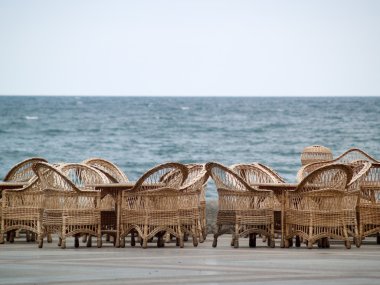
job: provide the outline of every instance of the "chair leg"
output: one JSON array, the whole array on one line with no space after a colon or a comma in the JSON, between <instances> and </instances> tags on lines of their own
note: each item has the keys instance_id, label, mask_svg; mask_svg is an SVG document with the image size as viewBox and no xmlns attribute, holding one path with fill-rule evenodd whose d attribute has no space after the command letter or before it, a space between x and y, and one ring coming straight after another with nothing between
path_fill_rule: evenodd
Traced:
<instances>
[{"instance_id":1,"label":"chair leg","mask_svg":"<svg viewBox=\"0 0 380 285\"><path fill-rule=\"evenodd\" d=\"M66 247L66 238L64 238L66 237L62 238L61 247L63 249L67 248Z\"/></svg>"},{"instance_id":2,"label":"chair leg","mask_svg":"<svg viewBox=\"0 0 380 285\"><path fill-rule=\"evenodd\" d=\"M256 247L256 235L255 233L251 233L250 235L249 233L249 247L253 248Z\"/></svg>"},{"instance_id":3,"label":"chair leg","mask_svg":"<svg viewBox=\"0 0 380 285\"><path fill-rule=\"evenodd\" d=\"M0 244L4 244L4 233L5 235L4 230L4 223L2 220L1 224L0 233Z\"/></svg>"},{"instance_id":4,"label":"chair leg","mask_svg":"<svg viewBox=\"0 0 380 285\"><path fill-rule=\"evenodd\" d=\"M88 235L86 247L92 247L92 236L90 235Z\"/></svg>"},{"instance_id":5,"label":"chair leg","mask_svg":"<svg viewBox=\"0 0 380 285\"><path fill-rule=\"evenodd\" d=\"M40 236L38 238L38 247L41 248L43 247L43 238L44 237Z\"/></svg>"},{"instance_id":6,"label":"chair leg","mask_svg":"<svg viewBox=\"0 0 380 285\"><path fill-rule=\"evenodd\" d=\"M31 241L31 232L30 231L26 231L25 235L26 233L26 241L29 242Z\"/></svg>"},{"instance_id":7,"label":"chair leg","mask_svg":"<svg viewBox=\"0 0 380 285\"><path fill-rule=\"evenodd\" d=\"M296 247L300 247L301 245L301 241L299 236L297 234L295 244Z\"/></svg>"},{"instance_id":8,"label":"chair leg","mask_svg":"<svg viewBox=\"0 0 380 285\"><path fill-rule=\"evenodd\" d=\"M267 243L268 247L273 248L275 247L275 241L273 237L268 236L268 238L267 236L268 240Z\"/></svg>"},{"instance_id":9,"label":"chair leg","mask_svg":"<svg viewBox=\"0 0 380 285\"><path fill-rule=\"evenodd\" d=\"M377 236L377 244L380 244L380 234L378 231Z\"/></svg>"},{"instance_id":10,"label":"chair leg","mask_svg":"<svg viewBox=\"0 0 380 285\"><path fill-rule=\"evenodd\" d=\"M15 230L11 230L13 231L10 231L10 234L9 239L10 243L14 243L15 234Z\"/></svg>"},{"instance_id":11,"label":"chair leg","mask_svg":"<svg viewBox=\"0 0 380 285\"><path fill-rule=\"evenodd\" d=\"M97 247L100 248L102 247L102 236L101 235L99 236L98 234L97 239Z\"/></svg>"},{"instance_id":12,"label":"chair leg","mask_svg":"<svg viewBox=\"0 0 380 285\"><path fill-rule=\"evenodd\" d=\"M215 234L214 233L214 238L213 242L212 247L217 247L217 241L218 237L222 234L221 233L222 226L218 225L220 226L217 226L217 230Z\"/></svg>"},{"instance_id":13,"label":"chair leg","mask_svg":"<svg viewBox=\"0 0 380 285\"><path fill-rule=\"evenodd\" d=\"M77 248L79 247L79 236L77 235L75 235L74 240L75 238L74 243L74 247Z\"/></svg>"},{"instance_id":14,"label":"chair leg","mask_svg":"<svg viewBox=\"0 0 380 285\"><path fill-rule=\"evenodd\" d=\"M135 233L133 229L130 234L131 234L131 246L134 247L136 243L135 238ZM125 241L124 242L125 244Z\"/></svg>"}]
</instances>

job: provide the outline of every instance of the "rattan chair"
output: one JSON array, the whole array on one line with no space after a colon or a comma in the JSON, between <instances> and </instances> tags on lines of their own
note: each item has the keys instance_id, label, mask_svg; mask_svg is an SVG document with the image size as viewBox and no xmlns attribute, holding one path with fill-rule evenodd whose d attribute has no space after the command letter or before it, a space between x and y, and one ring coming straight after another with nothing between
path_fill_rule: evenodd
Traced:
<instances>
[{"instance_id":1,"label":"rattan chair","mask_svg":"<svg viewBox=\"0 0 380 285\"><path fill-rule=\"evenodd\" d=\"M81 163L67 163L65 164L61 164L58 168L61 172L67 176L77 187L83 190L90 189L88 190L93 190L93 186L88 185L101 184L106 184L111 182L108 176L107 177L104 173L97 169L88 165ZM101 212L101 216L102 234L106 234L115 233L116 227L116 220L115 203L113 197L108 195L101 198L100 206ZM87 242L87 246L90 247L91 245L91 236L87 241L87 235L83 235L83 242ZM77 235L75 238L75 245L78 245ZM110 216L113 218L111 223L110 220ZM106 220L103 216L107 216ZM109 231L111 227L113 231Z\"/></svg>"},{"instance_id":2,"label":"rattan chair","mask_svg":"<svg viewBox=\"0 0 380 285\"><path fill-rule=\"evenodd\" d=\"M101 232L100 205L100 192L93 190L82 190L76 186L72 181L59 170L53 166L46 163L38 163L33 166L33 171L37 174L41 181L44 193L44 204L43 223L45 234L58 234L59 238L59 244L62 248L66 248L66 238L70 236L76 236L84 234L92 235L97 237L97 243L98 247L102 247ZM75 247L80 246L76 242Z\"/></svg>"},{"instance_id":3,"label":"rattan chair","mask_svg":"<svg viewBox=\"0 0 380 285\"><path fill-rule=\"evenodd\" d=\"M116 226L117 222L116 211L116 207L115 203L116 197L109 194L103 197L102 196L101 207L102 233L107 235L107 240L109 240L109 235L114 236L114 240L115 242L117 228L116 230ZM124 183L129 181L127 176L118 166L111 162L107 160L99 158L91 158L82 162L85 164L95 168L102 172L107 176L111 183Z\"/></svg>"},{"instance_id":4,"label":"rattan chair","mask_svg":"<svg viewBox=\"0 0 380 285\"><path fill-rule=\"evenodd\" d=\"M260 190L250 186L243 178L231 169L214 162L206 163L206 168L216 185L219 197L218 201L217 230L214 236L213 247L217 247L217 240L220 235L230 232L234 235L231 243L235 248L239 247L239 238L247 236L251 234L260 234L268 237L268 246L274 247L274 195L272 191Z\"/></svg>"},{"instance_id":5,"label":"rattan chair","mask_svg":"<svg viewBox=\"0 0 380 285\"><path fill-rule=\"evenodd\" d=\"M189 173L180 190L182 194L179 201L180 217L182 229L185 235L191 235L195 247L199 242L204 242L204 233L206 225L205 219L205 199L203 200L205 192L205 185L208 178L208 174L203 164L196 165L187 165ZM201 198L204 202L204 204L201 204Z\"/></svg>"},{"instance_id":6,"label":"rattan chair","mask_svg":"<svg viewBox=\"0 0 380 285\"><path fill-rule=\"evenodd\" d=\"M349 236L353 237L355 245L359 248L361 244L360 225L360 221L358 218L358 205L360 194L361 189L361 185L363 184L372 165L372 163L368 161L362 160L358 160L350 163L348 165L354 173L351 180L347 186L347 195L343 198L342 204L344 212L344 216L345 224L347 228Z\"/></svg>"},{"instance_id":7,"label":"rattan chair","mask_svg":"<svg viewBox=\"0 0 380 285\"><path fill-rule=\"evenodd\" d=\"M38 162L48 162L48 161L42 158L36 157L34 158L30 158L20 162L12 167L6 175L4 179L4 181L22 182L26 182L31 180L31 179L35 177L35 174L32 169L33 164L37 163Z\"/></svg>"},{"instance_id":8,"label":"rattan chair","mask_svg":"<svg viewBox=\"0 0 380 285\"><path fill-rule=\"evenodd\" d=\"M380 163L373 163L371 167L367 173L365 178L360 185L361 187L359 207L360 233L361 239L374 234L377 234L377 243L380 244L380 238L379 234L380 230Z\"/></svg>"},{"instance_id":9,"label":"rattan chair","mask_svg":"<svg viewBox=\"0 0 380 285\"><path fill-rule=\"evenodd\" d=\"M267 165L260 163L256 163L257 166L260 167L272 176L276 183L284 183L287 181L282 177L272 168Z\"/></svg>"},{"instance_id":10,"label":"rattan chair","mask_svg":"<svg viewBox=\"0 0 380 285\"><path fill-rule=\"evenodd\" d=\"M330 164L336 163L341 164L348 164L352 163L356 161L367 161L375 163L380 163L380 162L366 153L364 151L357 148L351 148L333 160L321 161L307 164L300 168L297 174L297 180L298 182L302 181L302 179L312 172L320 167Z\"/></svg>"},{"instance_id":11,"label":"rattan chair","mask_svg":"<svg viewBox=\"0 0 380 285\"><path fill-rule=\"evenodd\" d=\"M249 185L260 183L284 183L284 179L281 177L272 169L270 167L260 163L252 163L250 164L236 164L231 166L230 168L240 175ZM275 234L281 234L281 195L277 195L274 192L274 199L269 201L270 204L273 203L273 208L275 212ZM256 234L250 234L250 239L249 243L251 247L256 247ZM263 239L265 242L266 238L264 235Z\"/></svg>"},{"instance_id":12,"label":"rattan chair","mask_svg":"<svg viewBox=\"0 0 380 285\"><path fill-rule=\"evenodd\" d=\"M29 158L18 163L11 168L5 176L4 181L11 182L31 182L35 178L35 174L32 169L32 165L37 162L48 162L44 158L34 157L33 158ZM7 231L7 240L14 242L14 237L19 235L20 230L15 231ZM29 231L26 231L26 241L35 241L35 234L30 234ZM1 219L1 198L0 200L0 221ZM20 220L17 222L20 223Z\"/></svg>"},{"instance_id":13,"label":"rattan chair","mask_svg":"<svg viewBox=\"0 0 380 285\"><path fill-rule=\"evenodd\" d=\"M118 166L107 160L99 158L91 158L81 162L84 164L88 165L97 169L102 172L108 177L111 182L115 183L119 183L128 182L128 178L127 176Z\"/></svg>"},{"instance_id":14,"label":"rattan chair","mask_svg":"<svg viewBox=\"0 0 380 285\"><path fill-rule=\"evenodd\" d=\"M347 195L346 187L352 177L352 171L350 167L342 164L335 164L322 167L316 170L303 179L295 191L287 191L285 205L285 231L284 235L285 243L285 247L289 247L290 239L297 235L307 242L308 248L311 248L316 241L331 237L336 239L345 241L346 248L350 248L351 244L349 239L347 226L344 219L345 211L343 203L344 199Z\"/></svg>"},{"instance_id":15,"label":"rattan chair","mask_svg":"<svg viewBox=\"0 0 380 285\"><path fill-rule=\"evenodd\" d=\"M136 183L134 188L129 191L123 191L122 195L121 212L121 227L120 231L121 247L125 247L125 238L130 232L135 231L140 235L143 249L147 247L148 240L157 235L158 239L157 246L163 246L163 234L168 233L176 237L179 245L183 248L183 233L181 228L179 208L179 201L181 194L180 187L187 177L188 173L188 169L185 165L177 163L167 163L155 167L144 174ZM164 179L170 176L170 179Z\"/></svg>"},{"instance_id":16,"label":"rattan chair","mask_svg":"<svg viewBox=\"0 0 380 285\"><path fill-rule=\"evenodd\" d=\"M358 195L358 191L360 191L360 185L364 178L366 173L371 166L371 162L364 160L352 160L360 157L361 151L359 152L355 149L349 151L337 158L331 161L327 161L314 163L309 164L301 168L297 176L298 181L303 178L312 172L321 167L328 165L337 164L342 163L347 165L353 170L353 175L351 180L347 186L347 195L344 197L342 205L345 210L344 218L345 220L349 235L353 237L355 242L356 246L360 247L360 235L358 231L359 226L358 224L359 222L357 218L357 208L356 210ZM324 241L319 241L318 245L321 247L329 247L329 240L322 240ZM348 153L348 156L344 155Z\"/></svg>"},{"instance_id":17,"label":"rattan chair","mask_svg":"<svg viewBox=\"0 0 380 285\"><path fill-rule=\"evenodd\" d=\"M4 234L11 233L13 235L9 238L10 242L14 242L14 234L16 230L27 230L27 238L30 232L36 235L40 247L42 246L43 232L42 222L44 199L40 181L37 177L34 177L30 183L21 189L13 190L6 190L2 191L2 211L0 237L0 243L4 243Z\"/></svg>"}]
</instances>

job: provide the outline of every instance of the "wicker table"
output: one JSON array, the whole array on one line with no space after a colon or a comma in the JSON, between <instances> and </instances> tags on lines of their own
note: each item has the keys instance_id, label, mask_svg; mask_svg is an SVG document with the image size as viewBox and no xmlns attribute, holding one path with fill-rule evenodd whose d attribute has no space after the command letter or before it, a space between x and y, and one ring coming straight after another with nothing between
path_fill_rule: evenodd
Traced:
<instances>
[{"instance_id":1,"label":"wicker table","mask_svg":"<svg viewBox=\"0 0 380 285\"><path fill-rule=\"evenodd\" d=\"M116 215L116 234L115 247L120 247L120 227L121 211L122 195L122 191L126 191L130 190L135 186L136 182L134 180L129 182L121 183L99 184L89 185L87 186L93 187L97 190L100 190L102 197L107 195L111 195L115 199ZM158 186L163 187L166 185L163 183L159 183L149 184L143 183L144 187L156 187Z\"/></svg>"},{"instance_id":2,"label":"wicker table","mask_svg":"<svg viewBox=\"0 0 380 285\"><path fill-rule=\"evenodd\" d=\"M285 195L286 191L293 191L298 187L298 183L259 183L250 185L258 188L262 190L272 190L274 193L279 199L281 203L281 247L283 248L285 245L284 235L283 235L285 228L284 230L285 224Z\"/></svg>"}]
</instances>

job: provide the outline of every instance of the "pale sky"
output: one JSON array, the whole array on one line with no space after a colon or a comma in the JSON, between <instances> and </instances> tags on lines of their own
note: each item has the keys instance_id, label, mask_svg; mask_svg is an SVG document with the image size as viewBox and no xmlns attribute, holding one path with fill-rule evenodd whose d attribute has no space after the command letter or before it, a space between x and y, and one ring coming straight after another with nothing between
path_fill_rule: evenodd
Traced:
<instances>
[{"instance_id":1,"label":"pale sky","mask_svg":"<svg viewBox=\"0 0 380 285\"><path fill-rule=\"evenodd\" d=\"M380 0L263 0L259 1L249 0L188 0L84 1L79 0L71 1L0 0L0 95L215 95L266 96L291 95L300 96L380 95Z\"/></svg>"}]
</instances>

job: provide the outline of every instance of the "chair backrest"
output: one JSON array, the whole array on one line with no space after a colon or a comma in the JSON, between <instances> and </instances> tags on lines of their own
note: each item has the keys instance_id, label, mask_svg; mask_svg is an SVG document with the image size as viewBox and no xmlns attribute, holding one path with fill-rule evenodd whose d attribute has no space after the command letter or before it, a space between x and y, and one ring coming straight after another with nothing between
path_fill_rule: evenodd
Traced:
<instances>
[{"instance_id":1,"label":"chair backrest","mask_svg":"<svg viewBox=\"0 0 380 285\"><path fill-rule=\"evenodd\" d=\"M274 182L280 183L284 183L286 182L284 178L279 175L275 170L268 166L261 163L257 163L257 167L258 166L265 170L270 174L271 174L274 179L277 180Z\"/></svg>"},{"instance_id":2,"label":"chair backrest","mask_svg":"<svg viewBox=\"0 0 380 285\"><path fill-rule=\"evenodd\" d=\"M51 189L59 191L72 192L72 191L77 192L81 192L71 180L67 177L58 169L51 165L43 162L38 163L34 164L32 168L33 170L39 178L41 182L43 189Z\"/></svg>"},{"instance_id":3,"label":"chair backrest","mask_svg":"<svg viewBox=\"0 0 380 285\"><path fill-rule=\"evenodd\" d=\"M377 160L362 150L357 148L351 148L339 156L335 159L334 158L334 162L345 164L350 163L354 161L363 160L376 163L380 163L380 161Z\"/></svg>"},{"instance_id":4,"label":"chair backrest","mask_svg":"<svg viewBox=\"0 0 380 285\"><path fill-rule=\"evenodd\" d=\"M169 163L165 163L157 166L149 170L139 178L134 187L131 191L141 191L154 188L152 185L157 184L159 185L155 188L163 188L161 187L179 189L182 184L186 179L188 175L188 170L186 166L182 164L178 163L171 162ZM151 184L148 188L144 187L144 184ZM159 184L164 184L164 186L160 186Z\"/></svg>"},{"instance_id":5,"label":"chair backrest","mask_svg":"<svg viewBox=\"0 0 380 285\"><path fill-rule=\"evenodd\" d=\"M90 166L97 169L105 174L111 181L112 182L117 183L121 183L129 181L127 176L118 166L111 162L107 160L99 158L91 158L82 162L82 163Z\"/></svg>"},{"instance_id":6,"label":"chair backrest","mask_svg":"<svg viewBox=\"0 0 380 285\"><path fill-rule=\"evenodd\" d=\"M252 191L257 190L252 187L238 174L231 169L221 164L214 162L210 162L206 164L206 169L207 171L214 181L218 189L221 189L233 191Z\"/></svg>"},{"instance_id":7,"label":"chair backrest","mask_svg":"<svg viewBox=\"0 0 380 285\"><path fill-rule=\"evenodd\" d=\"M363 151L357 148L353 148L348 150L336 158L332 160L328 161L324 161L307 164L300 168L297 174L297 181L299 182L310 173L322 166L335 163L345 164L349 164L356 161L361 161L363 160L371 162L380 163L376 159L372 157Z\"/></svg>"},{"instance_id":8,"label":"chair backrest","mask_svg":"<svg viewBox=\"0 0 380 285\"><path fill-rule=\"evenodd\" d=\"M364 160L358 160L352 162L348 164L353 172L352 180L348 183L347 188L350 191L356 191L360 190L360 186L364 181L372 165L372 163L368 161Z\"/></svg>"},{"instance_id":9,"label":"chair backrest","mask_svg":"<svg viewBox=\"0 0 380 285\"><path fill-rule=\"evenodd\" d=\"M30 158L18 163L9 170L4 179L4 181L25 182L26 182L32 179L35 175L35 174L32 169L33 164L37 163L38 162L46 162L48 161L42 158L36 157L34 158Z\"/></svg>"},{"instance_id":10,"label":"chair backrest","mask_svg":"<svg viewBox=\"0 0 380 285\"><path fill-rule=\"evenodd\" d=\"M202 191L202 187L206 182L209 176L204 164L199 164L197 165L194 164L190 165L186 165L188 168L188 175L186 179L181 186L181 191L186 192L191 192Z\"/></svg>"},{"instance_id":11,"label":"chair backrest","mask_svg":"<svg viewBox=\"0 0 380 285\"><path fill-rule=\"evenodd\" d=\"M361 184L361 198L362 198L368 202L379 205L380 203L380 163L372 163L370 168Z\"/></svg>"},{"instance_id":12,"label":"chair backrest","mask_svg":"<svg viewBox=\"0 0 380 285\"><path fill-rule=\"evenodd\" d=\"M106 175L100 171L94 168L84 164L76 163L69 163L59 166L58 169L67 177L79 188L84 188L89 185L96 184L109 183L110 181Z\"/></svg>"},{"instance_id":13,"label":"chair backrest","mask_svg":"<svg viewBox=\"0 0 380 285\"><path fill-rule=\"evenodd\" d=\"M256 163L251 163L253 164L236 164L229 167L238 174L250 185L257 183L276 183L278 182L277 178L260 165Z\"/></svg>"},{"instance_id":14,"label":"chair backrest","mask_svg":"<svg viewBox=\"0 0 380 285\"><path fill-rule=\"evenodd\" d=\"M340 164L334 164L330 165L324 166L317 169L305 177L299 184L295 191L303 193L304 192L309 192L315 190L338 190L345 191L347 185L351 180L353 173L350 167L346 165Z\"/></svg>"}]
</instances>

